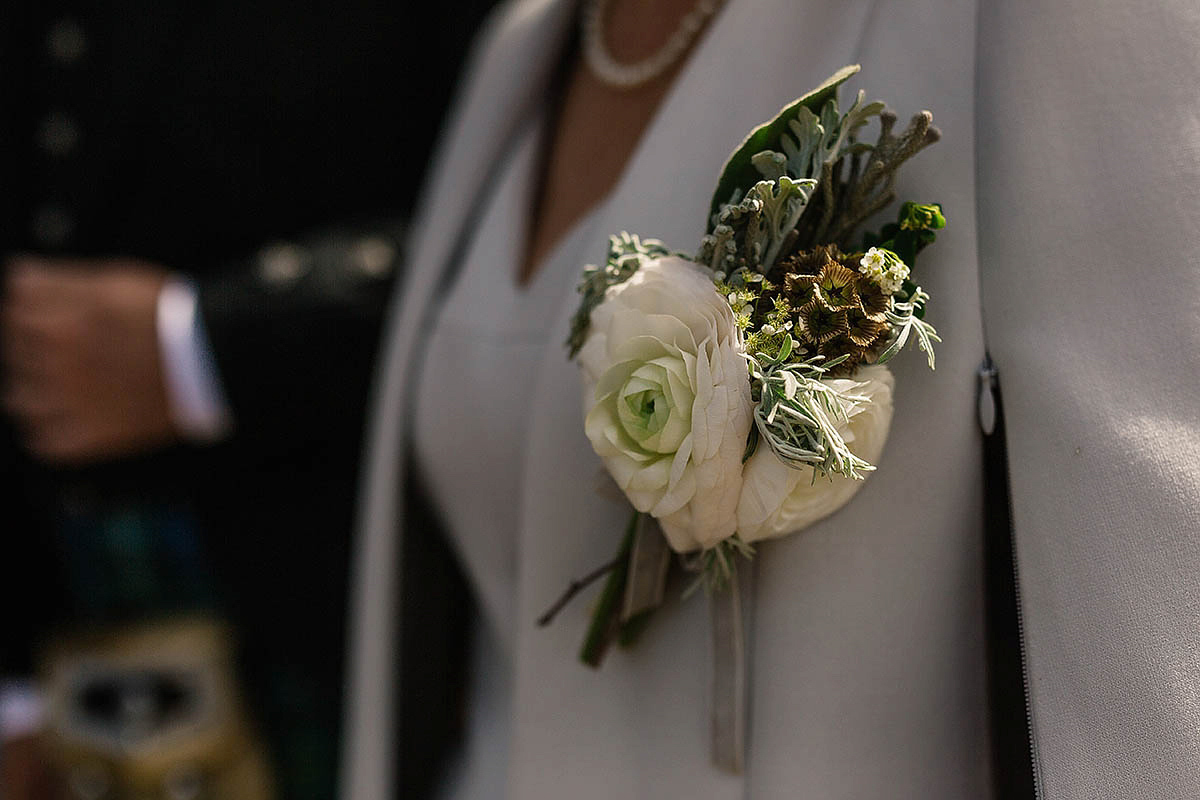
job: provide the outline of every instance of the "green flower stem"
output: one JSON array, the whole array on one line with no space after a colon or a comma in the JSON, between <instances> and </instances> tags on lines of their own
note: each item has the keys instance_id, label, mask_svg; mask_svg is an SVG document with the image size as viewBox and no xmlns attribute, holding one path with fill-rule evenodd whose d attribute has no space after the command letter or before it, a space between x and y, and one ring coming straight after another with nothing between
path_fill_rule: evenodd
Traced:
<instances>
[{"instance_id":1,"label":"green flower stem","mask_svg":"<svg viewBox=\"0 0 1200 800\"><path fill-rule=\"evenodd\" d=\"M632 549L640 513L634 510L628 525L612 569L598 598L579 658L586 664L594 668L599 667L610 644L621 632L620 616L629 567L629 559ZM638 618L634 617L628 624L633 624Z\"/></svg>"},{"instance_id":2,"label":"green flower stem","mask_svg":"<svg viewBox=\"0 0 1200 800\"><path fill-rule=\"evenodd\" d=\"M618 645L623 648L629 648L636 643L647 626L653 613L658 609L650 608L634 615L620 625L618 636Z\"/></svg>"}]
</instances>

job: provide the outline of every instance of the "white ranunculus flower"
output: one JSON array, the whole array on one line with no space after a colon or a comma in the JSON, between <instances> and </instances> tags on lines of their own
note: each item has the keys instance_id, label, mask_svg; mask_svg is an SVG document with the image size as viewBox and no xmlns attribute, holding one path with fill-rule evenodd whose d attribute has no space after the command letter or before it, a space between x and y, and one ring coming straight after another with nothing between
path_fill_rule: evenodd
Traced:
<instances>
[{"instance_id":1,"label":"white ranunculus flower","mask_svg":"<svg viewBox=\"0 0 1200 800\"><path fill-rule=\"evenodd\" d=\"M752 419L747 363L731 309L702 268L682 258L668 257L645 263L629 280L609 289L604 301L592 311L589 335L578 355L584 378L585 433L615 480L637 509L657 517L672 547L680 553L713 546L736 531L736 512L742 487L742 457Z\"/></svg>"},{"instance_id":2,"label":"white ranunculus flower","mask_svg":"<svg viewBox=\"0 0 1200 800\"><path fill-rule=\"evenodd\" d=\"M743 475L742 492L737 511L738 532L744 541L751 542L795 533L838 510L850 500L865 482L836 475L814 479L812 469L794 469L779 459L764 441L760 441L755 453L746 463ZM849 422L839 425L839 432L856 455L873 464L878 461L888 434L892 415L893 378L887 367L875 365L858 370L854 379L833 379L829 381L839 392L867 397L868 403L853 403L846 409Z\"/></svg>"}]
</instances>

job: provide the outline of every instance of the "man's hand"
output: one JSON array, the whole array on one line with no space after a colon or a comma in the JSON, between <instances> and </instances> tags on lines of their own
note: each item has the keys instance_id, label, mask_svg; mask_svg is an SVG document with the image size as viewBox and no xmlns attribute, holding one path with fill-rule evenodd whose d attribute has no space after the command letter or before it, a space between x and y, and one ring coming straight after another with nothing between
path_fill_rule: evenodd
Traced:
<instances>
[{"instance_id":1,"label":"man's hand","mask_svg":"<svg viewBox=\"0 0 1200 800\"><path fill-rule=\"evenodd\" d=\"M128 454L167 444L177 437L170 416L159 350L156 320L158 294L168 273L156 266L129 260L69 261L20 256L8 264L6 292L0 314L3 366L3 403L22 431L26 445L35 456L54 463L75 464Z\"/></svg>"},{"instance_id":2,"label":"man's hand","mask_svg":"<svg viewBox=\"0 0 1200 800\"><path fill-rule=\"evenodd\" d=\"M63 796L48 760L45 745L41 736L35 734L0 742L0 795L7 800L52 800Z\"/></svg>"}]
</instances>

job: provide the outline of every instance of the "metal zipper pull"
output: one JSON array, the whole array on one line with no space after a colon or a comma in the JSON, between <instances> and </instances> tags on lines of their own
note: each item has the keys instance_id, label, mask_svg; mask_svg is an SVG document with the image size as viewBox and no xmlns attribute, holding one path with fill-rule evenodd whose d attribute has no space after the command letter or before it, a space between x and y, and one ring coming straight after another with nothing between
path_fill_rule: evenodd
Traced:
<instances>
[{"instance_id":1,"label":"metal zipper pull","mask_svg":"<svg viewBox=\"0 0 1200 800\"><path fill-rule=\"evenodd\" d=\"M995 394L998 372L989 354L979 367L977 374L979 381L977 403L978 422L982 433L986 436L990 436L995 432L997 414Z\"/></svg>"}]
</instances>

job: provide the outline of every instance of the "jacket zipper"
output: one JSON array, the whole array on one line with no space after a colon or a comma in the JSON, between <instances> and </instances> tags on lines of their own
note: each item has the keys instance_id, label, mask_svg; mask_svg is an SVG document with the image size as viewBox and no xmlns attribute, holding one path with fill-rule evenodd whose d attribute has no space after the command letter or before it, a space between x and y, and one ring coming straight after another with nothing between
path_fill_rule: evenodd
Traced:
<instances>
[{"instance_id":1,"label":"jacket zipper","mask_svg":"<svg viewBox=\"0 0 1200 800\"><path fill-rule=\"evenodd\" d=\"M1034 800L1040 800L1043 796L1039 753L1034 726L1024 618L1020 586L1020 576L1012 511L1011 474L1005 438L1003 411L999 389L998 370L988 354L978 370L978 421L984 437L991 442L991 446L1002 448L1005 501L1007 505L1008 539L1011 559L1013 595L1021 682L1023 693L1025 721Z\"/></svg>"}]
</instances>

